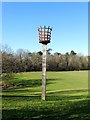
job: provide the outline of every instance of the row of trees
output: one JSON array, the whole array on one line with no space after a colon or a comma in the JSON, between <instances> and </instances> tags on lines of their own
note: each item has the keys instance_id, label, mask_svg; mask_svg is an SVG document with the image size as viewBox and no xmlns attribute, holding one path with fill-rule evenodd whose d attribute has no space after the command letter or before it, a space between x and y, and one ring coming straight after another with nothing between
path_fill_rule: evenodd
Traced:
<instances>
[{"instance_id":1,"label":"row of trees","mask_svg":"<svg viewBox=\"0 0 90 120\"><path fill-rule=\"evenodd\" d=\"M18 72L22 72L37 71L41 71L42 67L42 52L40 51L36 52L32 52L31 54L31 52L27 50L19 49L15 52L13 52L9 49L5 49L5 48L1 51L2 53L2 71L3 73L16 72L14 73ZM49 53L51 52L51 49L48 49L47 52L47 71L62 71L79 70L85 70L89 69L88 66L88 56L79 55L72 50L69 54L68 52L64 54L63 54L56 52L53 54Z\"/></svg>"}]
</instances>

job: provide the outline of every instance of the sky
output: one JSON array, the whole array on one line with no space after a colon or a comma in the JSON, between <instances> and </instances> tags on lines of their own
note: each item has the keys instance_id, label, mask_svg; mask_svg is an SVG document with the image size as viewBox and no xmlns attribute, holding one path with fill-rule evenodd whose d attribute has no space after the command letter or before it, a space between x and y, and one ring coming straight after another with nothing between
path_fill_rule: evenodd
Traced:
<instances>
[{"instance_id":1,"label":"sky","mask_svg":"<svg viewBox=\"0 0 90 120\"><path fill-rule=\"evenodd\" d=\"M51 43L47 45L47 48L51 48L52 49L52 53L57 52L64 53L69 52L73 49L76 53L80 53L86 55L88 54L88 3L86 2L11 2L13 3L7 2L3 2L5 3L2 3L2 42L3 45L7 44L11 49L15 51L18 49L26 49L32 52L42 51L42 44L39 43L38 31L38 27L46 25L47 26L51 26L52 28Z\"/></svg>"}]
</instances>

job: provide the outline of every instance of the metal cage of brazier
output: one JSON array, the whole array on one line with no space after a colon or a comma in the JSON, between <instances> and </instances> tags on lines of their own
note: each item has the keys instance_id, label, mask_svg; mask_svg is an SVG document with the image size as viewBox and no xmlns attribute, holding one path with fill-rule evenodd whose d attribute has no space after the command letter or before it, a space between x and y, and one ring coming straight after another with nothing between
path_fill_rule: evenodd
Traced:
<instances>
[{"instance_id":1,"label":"metal cage of brazier","mask_svg":"<svg viewBox=\"0 0 90 120\"><path fill-rule=\"evenodd\" d=\"M51 38L51 34L52 28L44 26L45 27L41 27L41 25L38 29L39 33L39 43L46 44L46 46L49 42L50 43Z\"/></svg>"}]
</instances>

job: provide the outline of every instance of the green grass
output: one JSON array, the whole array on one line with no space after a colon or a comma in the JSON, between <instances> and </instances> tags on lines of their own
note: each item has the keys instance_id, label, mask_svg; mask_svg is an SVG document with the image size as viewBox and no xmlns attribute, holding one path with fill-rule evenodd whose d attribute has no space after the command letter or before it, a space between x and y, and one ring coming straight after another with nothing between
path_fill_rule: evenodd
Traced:
<instances>
[{"instance_id":1,"label":"green grass","mask_svg":"<svg viewBox=\"0 0 90 120\"><path fill-rule=\"evenodd\" d=\"M41 98L41 72L36 72L20 73L16 74L11 82L15 84L15 86L7 89L8 90L3 90L2 94L3 98L2 101L2 105L3 113L2 111L3 119L4 120L13 120L11 119L20 120L31 120L35 119L42 120L52 120L50 119L57 120L66 120L70 119L77 120L89 120L90 118L89 104L88 89L88 71L73 71L69 72L47 72L47 78L46 97L46 101L42 101Z\"/></svg>"}]
</instances>

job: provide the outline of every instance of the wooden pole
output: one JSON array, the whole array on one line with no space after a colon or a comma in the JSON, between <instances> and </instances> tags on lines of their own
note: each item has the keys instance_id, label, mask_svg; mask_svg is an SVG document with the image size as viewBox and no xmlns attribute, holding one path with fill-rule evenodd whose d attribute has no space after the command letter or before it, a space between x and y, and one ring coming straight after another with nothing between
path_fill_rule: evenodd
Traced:
<instances>
[{"instance_id":1,"label":"wooden pole","mask_svg":"<svg viewBox=\"0 0 90 120\"><path fill-rule=\"evenodd\" d=\"M47 45L45 44L43 44L42 48L43 52L42 59L42 100L45 100L46 98L46 53Z\"/></svg>"}]
</instances>

